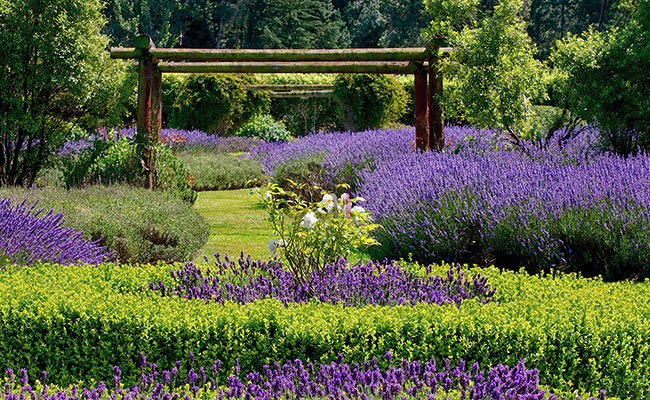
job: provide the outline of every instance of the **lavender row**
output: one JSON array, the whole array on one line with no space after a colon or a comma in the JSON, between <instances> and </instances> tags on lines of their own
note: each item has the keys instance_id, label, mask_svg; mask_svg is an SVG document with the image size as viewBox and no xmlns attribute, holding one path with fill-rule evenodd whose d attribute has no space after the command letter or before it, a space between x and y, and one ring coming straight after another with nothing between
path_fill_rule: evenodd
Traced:
<instances>
[{"instance_id":1,"label":"lavender row","mask_svg":"<svg viewBox=\"0 0 650 400\"><path fill-rule=\"evenodd\" d=\"M345 183L356 184L357 172L365 169L372 170L376 165L389 162L395 157L416 153L414 140L415 132L413 128L403 128L391 130L382 129L359 132L334 132L313 134L292 142L282 143L269 143L256 147L251 151L251 155L259 160L268 174L274 176L282 166L292 164L319 154L323 159L323 170L330 183L341 183L333 181L349 180ZM471 127L451 125L445 128L446 154L482 154L500 152L519 152L525 154L530 160L578 163L590 162L600 154L600 134L596 129L586 128L578 135L573 135L563 132L545 141L532 142L518 141L508 137L495 130L488 130Z\"/></svg>"},{"instance_id":2,"label":"lavender row","mask_svg":"<svg viewBox=\"0 0 650 400\"><path fill-rule=\"evenodd\" d=\"M470 154L454 155L435 153L396 156L391 162L380 164L373 170L362 173L363 186L358 190L368 201L365 206L386 229L383 239L397 251L416 252L420 261L446 260L464 262L481 262L476 257L485 257L484 262L516 268L527 264L537 269L562 268L585 272L590 275L604 274L607 279L642 278L649 275L647 267L650 257L650 237L648 233L650 218L650 157L642 155L625 159L617 156L602 155L588 163L576 164L548 159L538 163L522 152L493 152L480 155Z\"/></svg>"},{"instance_id":3,"label":"lavender row","mask_svg":"<svg viewBox=\"0 0 650 400\"><path fill-rule=\"evenodd\" d=\"M303 282L277 260L263 261L240 257L237 263L226 256L223 262L218 253L214 270L204 270L192 263L187 263L183 269L172 271L171 275L175 282L173 287L168 287L162 282L151 282L150 289L159 291L164 295L219 302L232 301L240 303L248 303L259 299L274 298L286 303L295 302L303 303L313 300L347 306L380 305L413 305L419 303L460 305L465 299L476 298L485 303L491 299L495 291L484 276L479 275L469 278L459 265L448 270L446 276L432 275L429 268L426 276L420 277L393 261L359 263L351 266L343 257L337 263L326 265L322 271L314 273Z\"/></svg>"},{"instance_id":4,"label":"lavender row","mask_svg":"<svg viewBox=\"0 0 650 400\"><path fill-rule=\"evenodd\" d=\"M141 354L142 370L140 383L130 388L123 385L121 369L116 366L111 387L100 381L96 387L79 389L76 385L68 390L60 390L47 384L47 372L41 374L40 382L32 386L27 369L21 369L17 377L12 369L7 369L4 390L5 400L65 400L136 399L165 400L215 398L222 399L312 399L316 398L343 399L444 399L457 396L462 400L512 399L543 400L557 400L559 396L543 391L539 385L539 370L527 368L523 360L513 367L500 364L484 372L476 362L468 370L465 360L452 367L449 358L439 366L435 359L424 362L403 360L393 363L391 352L386 352L385 357L389 367L382 370L377 359L358 364L343 363L342 354L335 363L316 365L298 359L281 364L264 365L263 371L248 373L243 379L237 363L229 376L223 373L223 362L217 361L209 368L195 366L192 353L190 365L185 368L179 360L170 370L161 370L155 363L147 364L146 358ZM605 391L600 391L598 398L602 400L606 398Z\"/></svg>"},{"instance_id":5,"label":"lavender row","mask_svg":"<svg viewBox=\"0 0 650 400\"><path fill-rule=\"evenodd\" d=\"M229 153L248 152L251 148L264 143L260 139L237 137L223 137L206 133L198 130L187 130L166 128L162 130L161 134L162 140L174 149L186 149L196 147L208 148L220 153ZM60 151L59 155L64 156L75 155L92 148L97 140L104 141L117 140L123 137L134 138L136 133L136 128L132 127L119 130L107 130L102 128L95 134L87 138L74 141L67 142Z\"/></svg>"},{"instance_id":6,"label":"lavender row","mask_svg":"<svg viewBox=\"0 0 650 400\"><path fill-rule=\"evenodd\" d=\"M83 238L83 233L70 228L63 227L63 214L57 214L52 210L46 213L44 209L37 209L35 204L30 207L25 202L13 205L11 199L0 199L0 266L4 269L6 264L28 265L38 260L63 264L81 263L96 264L112 259L113 255L97 242L92 242Z\"/></svg>"}]
</instances>

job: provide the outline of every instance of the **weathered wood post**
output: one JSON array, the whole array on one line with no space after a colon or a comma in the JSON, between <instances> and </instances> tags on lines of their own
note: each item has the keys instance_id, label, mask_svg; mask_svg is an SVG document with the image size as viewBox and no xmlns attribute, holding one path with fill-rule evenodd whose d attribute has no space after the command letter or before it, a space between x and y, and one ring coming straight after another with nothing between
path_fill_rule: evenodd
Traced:
<instances>
[{"instance_id":1,"label":"weathered wood post","mask_svg":"<svg viewBox=\"0 0 650 400\"><path fill-rule=\"evenodd\" d=\"M444 122L442 102L443 90L443 77L439 62L439 41L433 41L427 46L430 52L429 67L429 136L429 144L431 148L441 152L444 148Z\"/></svg>"},{"instance_id":2,"label":"weathered wood post","mask_svg":"<svg viewBox=\"0 0 650 400\"><path fill-rule=\"evenodd\" d=\"M425 151L429 149L429 120L427 98L427 70L420 65L414 74L415 76L415 84L414 82L415 92L414 104L415 112L415 124L416 138L415 140L416 148L422 151Z\"/></svg>"},{"instance_id":3,"label":"weathered wood post","mask_svg":"<svg viewBox=\"0 0 650 400\"><path fill-rule=\"evenodd\" d=\"M445 148L445 123L443 115L442 102L442 73L440 66L438 55L439 44L437 40L428 45L431 56L429 59L429 144L432 148L441 151Z\"/></svg>"},{"instance_id":4,"label":"weathered wood post","mask_svg":"<svg viewBox=\"0 0 650 400\"><path fill-rule=\"evenodd\" d=\"M138 147L138 153L142 160L147 174L147 184L150 189L154 187L153 170L153 157L152 150L154 145L159 142L162 125L161 121L162 103L161 72L158 68L150 52L155 46L149 35L141 35L136 38L136 48L140 53L139 58L138 81L138 102L136 142Z\"/></svg>"}]
</instances>

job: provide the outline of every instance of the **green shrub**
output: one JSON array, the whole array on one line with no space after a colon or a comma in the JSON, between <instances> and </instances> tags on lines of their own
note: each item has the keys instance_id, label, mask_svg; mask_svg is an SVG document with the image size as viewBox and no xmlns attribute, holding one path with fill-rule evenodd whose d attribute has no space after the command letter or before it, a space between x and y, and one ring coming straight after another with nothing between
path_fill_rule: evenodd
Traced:
<instances>
[{"instance_id":1,"label":"green shrub","mask_svg":"<svg viewBox=\"0 0 650 400\"><path fill-rule=\"evenodd\" d=\"M263 180L264 174L262 167L258 161L251 159L244 158L230 154L218 154L213 151L197 147L179 151L178 156L184 165L189 175L193 177L194 188L199 191L210 190L221 190L245 188L254 186Z\"/></svg>"},{"instance_id":2,"label":"green shrub","mask_svg":"<svg viewBox=\"0 0 650 400\"><path fill-rule=\"evenodd\" d=\"M177 99L173 104L169 123L172 127L182 129L197 129L210 133L218 133L223 134L235 131L254 115L266 111L269 104L268 96L261 92L248 92L246 86L254 81L251 76L226 74L228 75L193 75L187 78L178 92Z\"/></svg>"},{"instance_id":3,"label":"green shrub","mask_svg":"<svg viewBox=\"0 0 650 400\"><path fill-rule=\"evenodd\" d=\"M289 141L293 139L290 133L282 122L275 121L272 116L265 114L260 114L254 116L238 130L234 134L235 136L260 139L269 142Z\"/></svg>"},{"instance_id":4,"label":"green shrub","mask_svg":"<svg viewBox=\"0 0 650 400\"><path fill-rule=\"evenodd\" d=\"M9 197L19 201L25 199L30 203L37 201L39 206L48 209L52 208L64 214L66 226L84 231L84 237L93 240L102 239L102 244L115 252L119 261L124 262L143 263L161 260L169 262L190 260L194 258L201 247L207 240L209 231L201 216L186 202L169 193L125 186L110 186L68 190L53 188L45 188L38 190L0 190L0 196Z\"/></svg>"},{"instance_id":5,"label":"green shrub","mask_svg":"<svg viewBox=\"0 0 650 400\"><path fill-rule=\"evenodd\" d=\"M483 367L500 363L514 365L523 357L528 368L539 368L541 384L565 393L575 390L592 393L602 387L609 397L640 399L650 397L650 343L646 340L650 334L650 282L639 284L625 282L613 284L567 275L530 276L524 273L501 272L493 268L480 270L497 290L493 301L487 304L472 300L464 302L460 307L431 305L349 308L316 302L286 306L275 300L262 300L242 306L232 303L222 305L161 296L144 288L151 282L171 283L169 272L176 266L78 266L68 267L36 265L28 268L0 272L0 368L25 367L32 371L46 370L62 384L92 379L110 381L114 364L122 366L125 384L139 379L140 370L137 362L140 352L146 353L150 362L171 365L193 351L200 366L221 358L227 371L238 358L243 374L267 363L298 358L314 362L331 362L342 352L348 362L368 360L375 356L381 359L388 349L396 358L423 359L450 357L453 364L460 359L478 361Z\"/></svg>"},{"instance_id":6,"label":"green shrub","mask_svg":"<svg viewBox=\"0 0 650 400\"><path fill-rule=\"evenodd\" d=\"M361 130L371 128L381 127L398 122L406 111L407 101L407 94L402 84L392 76L363 74L353 74L349 75L339 75L336 80L334 90L334 95L341 107L341 117L346 130Z\"/></svg>"},{"instance_id":7,"label":"green shrub","mask_svg":"<svg viewBox=\"0 0 650 400\"><path fill-rule=\"evenodd\" d=\"M98 184L106 185L123 183L140 186L148 186L147 175L137 151L137 146L133 140L127 137L122 137L116 140L107 140L97 139L91 148L61 158L63 180L67 188L77 187ZM162 144L157 144L153 147L152 156L154 161L153 174L153 187L174 193L187 202L192 203L196 200L196 193L193 188L183 165L169 148Z\"/></svg>"}]
</instances>

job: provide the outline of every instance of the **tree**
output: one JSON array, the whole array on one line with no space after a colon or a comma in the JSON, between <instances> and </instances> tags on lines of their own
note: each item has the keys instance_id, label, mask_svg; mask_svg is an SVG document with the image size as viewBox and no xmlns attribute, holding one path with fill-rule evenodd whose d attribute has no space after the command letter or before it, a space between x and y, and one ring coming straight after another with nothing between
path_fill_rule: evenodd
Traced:
<instances>
[{"instance_id":1,"label":"tree","mask_svg":"<svg viewBox=\"0 0 650 400\"><path fill-rule=\"evenodd\" d=\"M101 12L101 0L0 0L0 108L0 185L31 185L39 170L64 141L74 125L88 121L89 116L97 118L110 109L121 80L119 63L109 60L106 48L109 39L100 33L104 22Z\"/></svg>"},{"instance_id":2,"label":"tree","mask_svg":"<svg viewBox=\"0 0 650 400\"><path fill-rule=\"evenodd\" d=\"M344 18L351 34L353 47L392 47L421 46L420 34L427 24L423 13L424 9L422 1L418 0L353 0L346 4L344 11Z\"/></svg>"},{"instance_id":3,"label":"tree","mask_svg":"<svg viewBox=\"0 0 650 400\"><path fill-rule=\"evenodd\" d=\"M584 120L598 125L608 143L619 153L628 154L643 149L650 150L650 66L650 3L646 1L631 1L624 4L631 19L620 27L613 27L603 32L592 29L580 35L571 35L558 43L551 56L555 71L559 78L556 86L555 101L557 106L567 109Z\"/></svg>"},{"instance_id":4,"label":"tree","mask_svg":"<svg viewBox=\"0 0 650 400\"><path fill-rule=\"evenodd\" d=\"M249 29L246 47L257 48L334 48L347 47L350 42L348 30L342 20L339 12L335 10L330 0L256 0L253 5L249 19Z\"/></svg>"},{"instance_id":5,"label":"tree","mask_svg":"<svg viewBox=\"0 0 650 400\"><path fill-rule=\"evenodd\" d=\"M586 30L592 25L598 30L604 30L617 16L615 9L612 9L613 1L603 0L533 0L530 7L530 18L528 28L529 34L540 50L540 58L547 59L556 40L564 38L570 33L578 34Z\"/></svg>"},{"instance_id":6,"label":"tree","mask_svg":"<svg viewBox=\"0 0 650 400\"><path fill-rule=\"evenodd\" d=\"M158 47L177 47L182 41L182 35L185 30L187 22L187 6L180 0L109 0L104 12L108 20L105 31L112 39L113 46L133 46L138 35L147 33Z\"/></svg>"},{"instance_id":7,"label":"tree","mask_svg":"<svg viewBox=\"0 0 650 400\"><path fill-rule=\"evenodd\" d=\"M489 13L481 11L477 0L446 0L442 1L426 0L426 6L432 17L428 32L431 37L445 37L457 50L452 56L452 62L445 67L445 75L451 83L446 91L447 114L468 123L483 127L497 128L509 133L515 141L524 131L531 103L545 95L542 80L542 64L534 59L535 50L525 30L525 25L521 18L522 0L500 0Z\"/></svg>"}]
</instances>

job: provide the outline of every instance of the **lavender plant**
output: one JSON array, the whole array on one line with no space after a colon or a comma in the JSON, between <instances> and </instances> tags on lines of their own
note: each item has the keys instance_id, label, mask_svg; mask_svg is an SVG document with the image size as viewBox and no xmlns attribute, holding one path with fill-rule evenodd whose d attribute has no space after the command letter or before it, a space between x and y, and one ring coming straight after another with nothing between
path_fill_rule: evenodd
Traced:
<instances>
[{"instance_id":1,"label":"lavender plant","mask_svg":"<svg viewBox=\"0 0 650 400\"><path fill-rule=\"evenodd\" d=\"M262 371L251 372L243 376L237 362L231 374L224 373L223 363L218 360L208 367L196 365L191 352L189 365L185 366L180 360L170 369L161 369L156 363L148 363L145 356L141 355L141 379L138 385L127 387L122 381L122 371L117 365L113 369L113 378L110 386L101 381L95 386L79 388L74 384L71 389L64 390L49 384L50 378L44 370L39 380L31 384L27 369L21 369L18 375L11 369L7 369L4 379L5 400L18 400L28 398L35 400L98 400L108 398L116 400L140 398L154 400L168 400L182 398L187 400L211 398L226 399L377 399L426 399L430 400L455 398L470 400L504 399L557 400L559 396L541 389L539 383L539 370L527 368L523 359L514 367L500 364L483 371L477 362L468 367L469 362L461 361L454 367L448 358L440 364L434 359L426 361L393 360L392 354L388 350L381 362L376 358L362 363L345 364L342 354L333 363L316 365L298 359L264 366ZM607 394L601 389L597 399L605 400ZM389 365L383 368L379 364Z\"/></svg>"},{"instance_id":2,"label":"lavender plant","mask_svg":"<svg viewBox=\"0 0 650 400\"><path fill-rule=\"evenodd\" d=\"M267 261L253 260L242 255L236 262L225 255L223 262L218 253L215 269L204 270L192 263L187 263L183 269L171 271L174 286L167 286L162 281L149 283L150 289L161 292L163 296L174 296L220 303L231 301L243 304L266 298L274 298L286 303L304 303L315 300L323 302L348 306L381 305L414 305L419 303L460 305L464 300L475 298L485 303L489 302L495 292L484 276L478 274L470 279L460 266L450 267L445 276L433 275L430 267L426 272L426 276L419 276L396 262L370 262L351 265L343 258L334 263L326 265L321 271L312 271L310 276L298 278L293 270L288 270L276 259Z\"/></svg>"},{"instance_id":3,"label":"lavender plant","mask_svg":"<svg viewBox=\"0 0 650 400\"><path fill-rule=\"evenodd\" d=\"M218 153L233 153L248 152L251 148L264 143L262 140L254 138L238 137L225 137L207 133L197 130L189 130L165 128L161 133L162 141L175 150L179 150L197 148L203 148L212 150ZM113 131L102 129L87 138L74 141L67 142L60 151L59 156L65 156L76 155L86 150L91 149L96 141L116 141L123 137L131 139L135 137L136 129L132 127Z\"/></svg>"},{"instance_id":4,"label":"lavender plant","mask_svg":"<svg viewBox=\"0 0 650 400\"><path fill-rule=\"evenodd\" d=\"M83 239L83 233L70 228L63 228L63 214L57 214L52 210L46 213L44 209L36 209L36 203L30 207L24 202L13 205L11 199L0 199L0 266L3 270L9 264L28 265L38 260L62 264L85 263L96 265L104 261L113 259L113 255L97 242L93 242Z\"/></svg>"}]
</instances>

